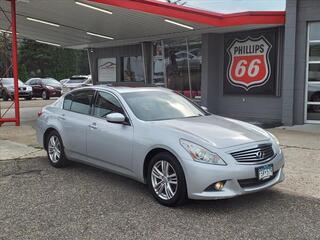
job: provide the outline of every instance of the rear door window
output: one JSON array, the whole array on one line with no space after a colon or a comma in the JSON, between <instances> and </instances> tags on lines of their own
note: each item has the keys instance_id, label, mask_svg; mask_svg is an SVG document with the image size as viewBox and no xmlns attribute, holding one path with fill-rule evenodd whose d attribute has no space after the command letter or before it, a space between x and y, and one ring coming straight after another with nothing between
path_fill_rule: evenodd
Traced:
<instances>
[{"instance_id":1,"label":"rear door window","mask_svg":"<svg viewBox=\"0 0 320 240\"><path fill-rule=\"evenodd\" d=\"M69 94L65 97L63 107L65 110L69 110L74 112L83 114L90 115L91 111L91 105L93 100L94 92L96 91L89 89L85 89L87 90L80 90Z\"/></svg>"}]
</instances>

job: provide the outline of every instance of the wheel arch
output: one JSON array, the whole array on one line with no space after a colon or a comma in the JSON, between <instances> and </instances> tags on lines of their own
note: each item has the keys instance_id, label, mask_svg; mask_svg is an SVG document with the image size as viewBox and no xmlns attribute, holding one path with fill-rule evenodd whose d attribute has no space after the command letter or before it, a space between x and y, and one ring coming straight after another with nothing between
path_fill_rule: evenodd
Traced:
<instances>
[{"instance_id":1,"label":"wheel arch","mask_svg":"<svg viewBox=\"0 0 320 240\"><path fill-rule=\"evenodd\" d=\"M179 159L174 152L163 147L156 147L152 149L146 154L146 155L144 159L143 168L143 177L145 182L146 182L148 169L149 164L151 159L156 155L162 152L164 152L168 153L174 157L176 158L180 165L182 165Z\"/></svg>"},{"instance_id":2,"label":"wheel arch","mask_svg":"<svg viewBox=\"0 0 320 240\"><path fill-rule=\"evenodd\" d=\"M58 132L55 128L51 127L50 127L48 128L47 128L43 135L43 145L45 150L47 150L47 141L46 141L48 136L49 136L50 133L54 131Z\"/></svg>"}]
</instances>

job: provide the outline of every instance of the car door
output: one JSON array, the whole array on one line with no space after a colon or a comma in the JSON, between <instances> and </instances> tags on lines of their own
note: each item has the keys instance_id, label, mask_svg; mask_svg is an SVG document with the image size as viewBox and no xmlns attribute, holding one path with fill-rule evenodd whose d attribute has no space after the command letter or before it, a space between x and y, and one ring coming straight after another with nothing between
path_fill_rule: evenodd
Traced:
<instances>
[{"instance_id":1,"label":"car door","mask_svg":"<svg viewBox=\"0 0 320 240\"><path fill-rule=\"evenodd\" d=\"M41 79L35 79L31 81L30 84L32 87L33 92L33 96L37 97L41 97L42 90Z\"/></svg>"},{"instance_id":2,"label":"car door","mask_svg":"<svg viewBox=\"0 0 320 240\"><path fill-rule=\"evenodd\" d=\"M88 156L94 160L104 162L107 167L111 165L116 170L129 173L132 172L132 165L133 127L130 123L128 117L126 124L113 123L107 122L106 117L108 114L117 112L126 115L126 114L118 98L110 92L101 91L97 91L96 94L93 111L93 117L88 127L87 138L87 150Z\"/></svg>"},{"instance_id":3,"label":"car door","mask_svg":"<svg viewBox=\"0 0 320 240\"><path fill-rule=\"evenodd\" d=\"M64 100L63 109L59 115L58 118L61 123L62 130L60 134L61 134L65 150L71 158L75 158L80 160L85 158L87 152L86 149L86 136L87 132L88 124L92 118L90 115L91 113L91 107L95 90L89 89L83 89L76 91L72 92L65 96Z\"/></svg>"}]
</instances>

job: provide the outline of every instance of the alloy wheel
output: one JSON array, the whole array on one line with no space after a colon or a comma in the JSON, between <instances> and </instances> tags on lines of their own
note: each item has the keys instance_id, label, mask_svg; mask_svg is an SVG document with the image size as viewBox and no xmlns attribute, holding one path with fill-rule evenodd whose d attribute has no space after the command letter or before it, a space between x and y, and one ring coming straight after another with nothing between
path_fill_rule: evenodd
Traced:
<instances>
[{"instance_id":1,"label":"alloy wheel","mask_svg":"<svg viewBox=\"0 0 320 240\"><path fill-rule=\"evenodd\" d=\"M175 195L177 191L178 187L178 181L177 174L175 170L169 162L162 160L160 160L153 166L151 174L151 178L152 186L157 196L164 200L168 200L172 199Z\"/></svg>"},{"instance_id":2,"label":"alloy wheel","mask_svg":"<svg viewBox=\"0 0 320 240\"><path fill-rule=\"evenodd\" d=\"M50 159L53 163L57 163L60 159L61 153L61 144L59 138L56 136L54 135L50 137L48 144L48 154Z\"/></svg>"}]
</instances>

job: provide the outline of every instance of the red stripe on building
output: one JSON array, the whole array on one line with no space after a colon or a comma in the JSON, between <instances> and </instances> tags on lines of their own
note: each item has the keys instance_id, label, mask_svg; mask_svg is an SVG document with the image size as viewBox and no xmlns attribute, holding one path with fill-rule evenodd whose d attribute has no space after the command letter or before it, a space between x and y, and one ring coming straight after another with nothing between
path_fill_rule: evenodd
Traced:
<instances>
[{"instance_id":1,"label":"red stripe on building","mask_svg":"<svg viewBox=\"0 0 320 240\"><path fill-rule=\"evenodd\" d=\"M90 0L90 1L119 7L163 16L192 22L197 23L209 25L217 27L223 27L244 25L267 24L277 24L281 25L285 24L285 11L254 11L238 13L226 14L211 12L167 3L149 0Z\"/></svg>"}]
</instances>

